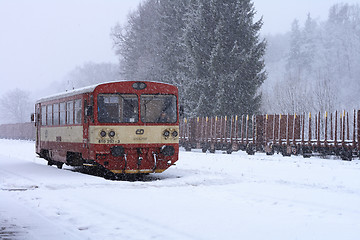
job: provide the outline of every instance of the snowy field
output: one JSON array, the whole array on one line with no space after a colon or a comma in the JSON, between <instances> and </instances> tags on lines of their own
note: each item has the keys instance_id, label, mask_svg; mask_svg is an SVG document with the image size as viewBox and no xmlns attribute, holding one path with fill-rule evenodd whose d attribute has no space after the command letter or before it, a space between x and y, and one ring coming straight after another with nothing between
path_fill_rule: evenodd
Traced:
<instances>
[{"instance_id":1,"label":"snowy field","mask_svg":"<svg viewBox=\"0 0 360 240\"><path fill-rule=\"evenodd\" d=\"M95 239L258 239L343 239L360 239L360 161L345 162L338 159L305 158L297 157L267 156L263 154L249 156L242 152L229 155L218 152L216 154L181 151L178 164L161 174L148 175L143 181L113 181L77 172L69 166L61 170L46 165L46 161L35 156L33 142L0 140L0 239Z\"/></svg>"}]
</instances>

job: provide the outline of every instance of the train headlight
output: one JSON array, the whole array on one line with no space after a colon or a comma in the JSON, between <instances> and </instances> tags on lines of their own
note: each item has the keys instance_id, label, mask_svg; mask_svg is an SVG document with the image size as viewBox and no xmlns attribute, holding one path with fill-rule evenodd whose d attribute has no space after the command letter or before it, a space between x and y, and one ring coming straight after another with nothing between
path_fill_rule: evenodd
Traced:
<instances>
[{"instance_id":1,"label":"train headlight","mask_svg":"<svg viewBox=\"0 0 360 240\"><path fill-rule=\"evenodd\" d=\"M146 88L148 86L143 82L137 82L133 83L132 87L137 90L142 90Z\"/></svg>"},{"instance_id":2,"label":"train headlight","mask_svg":"<svg viewBox=\"0 0 360 240\"><path fill-rule=\"evenodd\" d=\"M166 138L170 136L170 131L166 130L163 132L163 136Z\"/></svg>"},{"instance_id":3,"label":"train headlight","mask_svg":"<svg viewBox=\"0 0 360 240\"><path fill-rule=\"evenodd\" d=\"M103 129L100 133L101 138L102 137L105 137L106 135L106 133Z\"/></svg>"},{"instance_id":4,"label":"train headlight","mask_svg":"<svg viewBox=\"0 0 360 240\"><path fill-rule=\"evenodd\" d=\"M114 131L112 130L111 130L108 135L110 136L108 137L114 137L116 135Z\"/></svg>"},{"instance_id":5,"label":"train headlight","mask_svg":"<svg viewBox=\"0 0 360 240\"><path fill-rule=\"evenodd\" d=\"M172 137L176 138L178 135L178 133L175 129L172 133Z\"/></svg>"}]
</instances>

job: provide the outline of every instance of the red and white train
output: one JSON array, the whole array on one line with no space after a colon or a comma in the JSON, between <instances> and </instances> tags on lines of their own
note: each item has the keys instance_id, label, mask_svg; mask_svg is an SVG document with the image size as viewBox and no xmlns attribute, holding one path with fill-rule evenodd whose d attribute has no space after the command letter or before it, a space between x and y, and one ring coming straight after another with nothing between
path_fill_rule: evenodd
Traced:
<instances>
[{"instance_id":1,"label":"red and white train","mask_svg":"<svg viewBox=\"0 0 360 240\"><path fill-rule=\"evenodd\" d=\"M36 153L41 157L47 160L49 165L57 165L59 169L65 164L73 166L94 166L104 168L115 174L129 174L160 173L167 169L178 160L179 146L179 121L178 88L172 85L155 82L121 81L101 84L70 91L41 99L37 101L35 106L36 136Z\"/></svg>"}]
</instances>

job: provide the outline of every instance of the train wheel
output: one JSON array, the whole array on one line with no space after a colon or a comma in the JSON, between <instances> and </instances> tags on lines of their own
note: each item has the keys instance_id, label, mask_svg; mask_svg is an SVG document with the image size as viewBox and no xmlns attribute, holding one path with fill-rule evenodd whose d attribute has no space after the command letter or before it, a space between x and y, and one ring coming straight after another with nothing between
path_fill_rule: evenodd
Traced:
<instances>
[{"instance_id":1,"label":"train wheel","mask_svg":"<svg viewBox=\"0 0 360 240\"><path fill-rule=\"evenodd\" d=\"M62 169L64 163L56 163L58 169Z\"/></svg>"}]
</instances>

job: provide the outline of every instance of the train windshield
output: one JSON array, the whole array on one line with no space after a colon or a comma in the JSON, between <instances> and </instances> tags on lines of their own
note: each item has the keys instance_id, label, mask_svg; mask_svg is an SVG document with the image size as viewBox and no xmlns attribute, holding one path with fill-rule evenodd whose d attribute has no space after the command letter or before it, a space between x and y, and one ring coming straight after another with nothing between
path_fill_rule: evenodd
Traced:
<instances>
[{"instance_id":1,"label":"train windshield","mask_svg":"<svg viewBox=\"0 0 360 240\"><path fill-rule=\"evenodd\" d=\"M142 122L147 123L175 123L177 120L177 107L176 109L177 104L175 95L162 95L158 94L154 95L147 95L143 94L145 95L141 95L140 106L141 104L141 118Z\"/></svg>"},{"instance_id":2,"label":"train windshield","mask_svg":"<svg viewBox=\"0 0 360 240\"><path fill-rule=\"evenodd\" d=\"M138 122L138 99L137 95L133 94L98 94L98 121L102 123L133 123Z\"/></svg>"}]
</instances>

